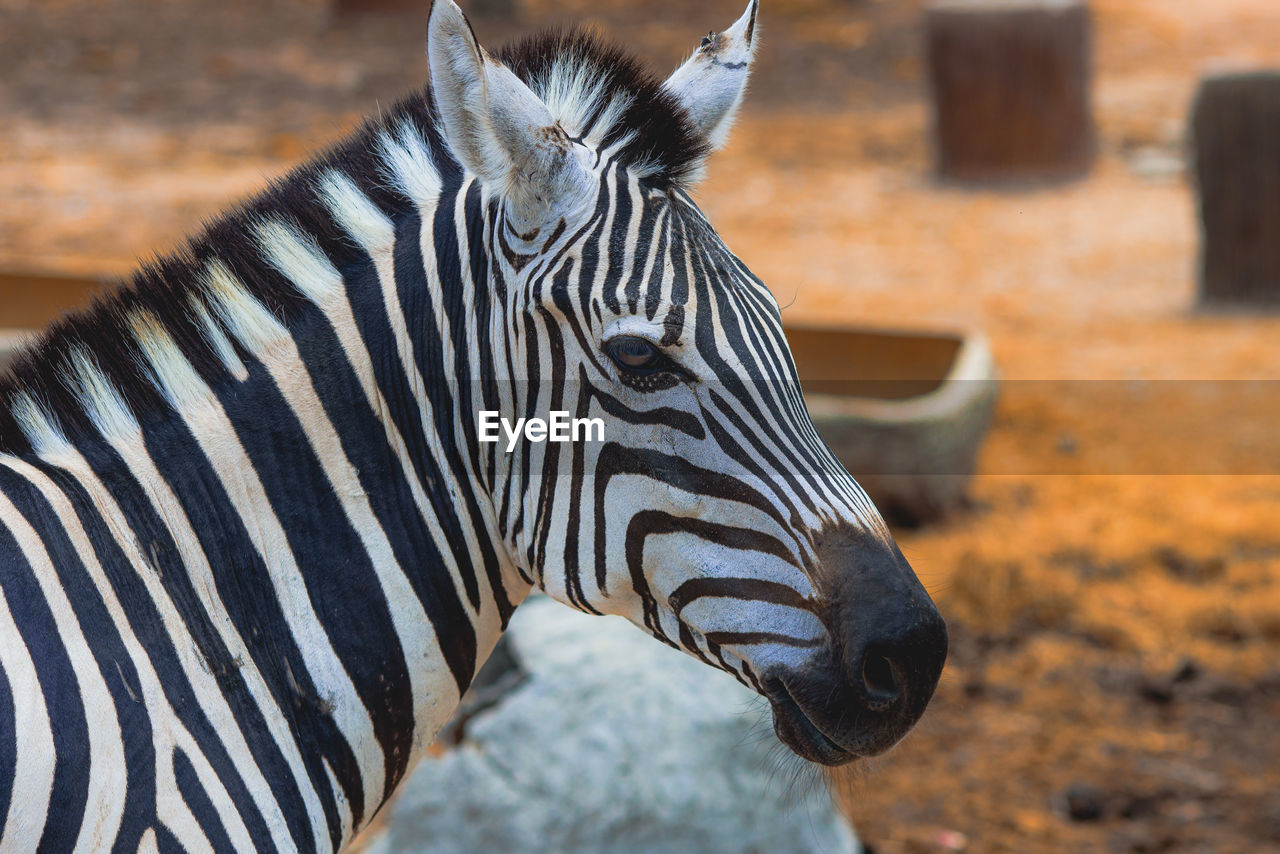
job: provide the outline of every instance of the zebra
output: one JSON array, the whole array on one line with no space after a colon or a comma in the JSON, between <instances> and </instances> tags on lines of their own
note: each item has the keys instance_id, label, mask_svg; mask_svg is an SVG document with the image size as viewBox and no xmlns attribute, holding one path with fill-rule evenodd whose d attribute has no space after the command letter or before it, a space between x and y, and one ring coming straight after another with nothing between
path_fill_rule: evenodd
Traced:
<instances>
[{"instance_id":1,"label":"zebra","mask_svg":"<svg viewBox=\"0 0 1280 854\"><path fill-rule=\"evenodd\" d=\"M209 225L179 251L144 265L112 293L45 330L0 384L0 851L333 851L367 825L448 719L520 602L535 588L583 612L617 615L748 685L771 703L776 736L802 758L830 767L884 752L916 724L931 696L946 658L946 626L873 505L813 430L771 292L727 247L690 197L712 151L724 144L743 96L756 46L757 0L727 30L711 33L666 81L654 77L628 53L581 29L540 34L489 55L453 0L435 0L428 17L429 84L331 149ZM520 419L558 411L601 421L604 433L575 443L480 441L480 412Z\"/></svg>"}]
</instances>

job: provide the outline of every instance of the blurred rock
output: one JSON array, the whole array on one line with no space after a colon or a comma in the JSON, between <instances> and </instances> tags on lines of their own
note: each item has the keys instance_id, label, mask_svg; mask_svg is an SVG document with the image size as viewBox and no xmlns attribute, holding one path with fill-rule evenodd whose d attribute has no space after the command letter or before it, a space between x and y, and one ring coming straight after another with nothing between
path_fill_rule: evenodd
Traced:
<instances>
[{"instance_id":1,"label":"blurred rock","mask_svg":"<svg viewBox=\"0 0 1280 854\"><path fill-rule=\"evenodd\" d=\"M1104 793L1096 787L1088 784L1076 783L1068 787L1063 794L1063 800L1067 814L1073 821L1088 822L1097 821L1102 818L1105 810L1106 800Z\"/></svg>"},{"instance_id":2,"label":"blurred rock","mask_svg":"<svg viewBox=\"0 0 1280 854\"><path fill-rule=\"evenodd\" d=\"M1175 184L1181 181L1185 175L1187 166L1185 158L1178 153L1152 147L1144 147L1133 152L1126 160L1130 172L1140 179L1153 183Z\"/></svg>"},{"instance_id":3,"label":"blurred rock","mask_svg":"<svg viewBox=\"0 0 1280 854\"><path fill-rule=\"evenodd\" d=\"M625 854L684 854L688 852L853 854L860 847L815 773L811 785L796 785L772 730L767 707L732 678L659 643L622 620L582 615L541 597L520 606L508 632L512 655L527 675L503 700L469 716L461 743L441 757L424 759L390 809L387 832L368 849L371 854L436 854L529 851Z\"/></svg>"}]
</instances>

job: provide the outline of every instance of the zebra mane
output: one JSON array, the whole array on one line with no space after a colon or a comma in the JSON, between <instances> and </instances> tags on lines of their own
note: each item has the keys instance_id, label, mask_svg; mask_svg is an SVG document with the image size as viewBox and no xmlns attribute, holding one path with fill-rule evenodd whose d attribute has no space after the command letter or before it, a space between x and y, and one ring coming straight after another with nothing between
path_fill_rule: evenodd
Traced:
<instances>
[{"instance_id":1,"label":"zebra mane","mask_svg":"<svg viewBox=\"0 0 1280 854\"><path fill-rule=\"evenodd\" d=\"M158 410L165 400L147 366L138 339L139 324L162 331L200 377L213 386L226 374L230 349L222 306L207 284L211 264L231 275L272 317L286 324L297 318L308 297L265 260L254 230L263 223L283 222L309 238L339 271L366 258L324 204L326 181L336 174L348 180L387 215L404 210L418 194L390 161L405 157L432 174L423 180L455 184L462 176L439 131L429 88L404 99L326 151L269 185L265 190L205 224L203 230L174 252L148 262L85 309L69 313L48 327L0 378L0 453L28 453L32 426L56 439L90 430L103 414L93 406L97 391L107 390L111 410L127 418ZM566 28L528 37L502 49L497 56L545 101L561 127L658 186L682 187L694 179L710 148L676 98L637 59L587 30Z\"/></svg>"},{"instance_id":2,"label":"zebra mane","mask_svg":"<svg viewBox=\"0 0 1280 854\"><path fill-rule=\"evenodd\" d=\"M696 178L699 168L711 150L710 142L698 132L677 98L632 55L583 28L547 31L515 42L499 52L498 58L529 86L546 103L552 115L571 136L585 139L594 148L612 150L633 172L656 183L684 187Z\"/></svg>"}]
</instances>

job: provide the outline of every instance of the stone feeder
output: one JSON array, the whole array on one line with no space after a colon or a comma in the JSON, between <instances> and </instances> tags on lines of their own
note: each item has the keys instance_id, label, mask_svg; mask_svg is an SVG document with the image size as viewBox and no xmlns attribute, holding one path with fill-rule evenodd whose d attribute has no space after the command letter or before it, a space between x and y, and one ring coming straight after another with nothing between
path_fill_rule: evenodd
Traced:
<instances>
[{"instance_id":1,"label":"stone feeder","mask_svg":"<svg viewBox=\"0 0 1280 854\"><path fill-rule=\"evenodd\" d=\"M29 331L42 329L68 309L88 305L95 294L100 293L106 280L89 277L73 277L36 274L0 273L0 370L4 369Z\"/></svg>"},{"instance_id":2,"label":"stone feeder","mask_svg":"<svg viewBox=\"0 0 1280 854\"><path fill-rule=\"evenodd\" d=\"M23 334L17 331L0 329L0 371L3 371L16 351Z\"/></svg>"},{"instance_id":3,"label":"stone feeder","mask_svg":"<svg viewBox=\"0 0 1280 854\"><path fill-rule=\"evenodd\" d=\"M982 336L814 327L788 325L786 331L810 411L818 432L891 522L921 525L963 505L981 443L988 429L997 396L997 374L987 342Z\"/></svg>"}]
</instances>

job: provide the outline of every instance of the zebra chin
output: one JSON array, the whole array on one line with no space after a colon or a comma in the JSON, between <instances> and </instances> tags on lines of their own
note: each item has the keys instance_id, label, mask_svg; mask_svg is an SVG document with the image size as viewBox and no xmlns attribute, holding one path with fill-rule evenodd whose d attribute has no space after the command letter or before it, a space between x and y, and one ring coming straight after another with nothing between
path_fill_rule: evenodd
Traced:
<instances>
[{"instance_id":1,"label":"zebra chin","mask_svg":"<svg viewBox=\"0 0 1280 854\"><path fill-rule=\"evenodd\" d=\"M828 680L776 677L765 682L766 696L772 707L774 730L779 740L801 758L826 766L840 766L887 751L905 736L918 720L929 697L917 703L918 711L895 707L888 709L860 700L856 691Z\"/></svg>"}]
</instances>

